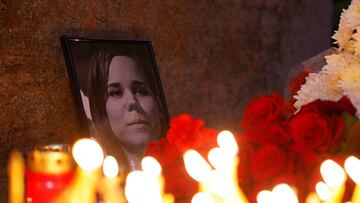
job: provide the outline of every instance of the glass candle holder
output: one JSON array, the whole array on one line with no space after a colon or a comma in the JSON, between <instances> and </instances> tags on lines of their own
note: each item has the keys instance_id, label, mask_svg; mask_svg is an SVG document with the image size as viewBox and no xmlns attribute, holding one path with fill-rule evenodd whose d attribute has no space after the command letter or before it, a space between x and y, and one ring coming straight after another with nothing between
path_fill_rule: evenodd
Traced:
<instances>
[{"instance_id":1,"label":"glass candle holder","mask_svg":"<svg viewBox=\"0 0 360 203\"><path fill-rule=\"evenodd\" d=\"M71 181L73 177L75 164L71 155L70 151L70 147L68 145L54 144L56 145L38 146L28 154L27 160L27 164L25 173L26 183L26 202L31 203L46 203L51 202L68 186Z\"/></svg>"}]
</instances>

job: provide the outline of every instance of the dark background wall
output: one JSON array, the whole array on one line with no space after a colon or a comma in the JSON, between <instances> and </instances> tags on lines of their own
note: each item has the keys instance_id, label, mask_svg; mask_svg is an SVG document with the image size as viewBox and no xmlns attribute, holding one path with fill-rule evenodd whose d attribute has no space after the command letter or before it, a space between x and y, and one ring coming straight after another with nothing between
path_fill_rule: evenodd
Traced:
<instances>
[{"instance_id":1,"label":"dark background wall","mask_svg":"<svg viewBox=\"0 0 360 203\"><path fill-rule=\"evenodd\" d=\"M76 129L78 125L75 106L60 44L59 37L64 34L90 37L135 38L152 40L161 78L171 116L186 112L205 119L209 127L236 129L245 104L254 96L267 92L282 91L288 69L294 64L330 47L332 4L331 0L314 1L310 0L228 0L171 1L127 0L60 0L49 1L35 0L0 0L0 189L3 202L6 195L6 162L10 150L16 148L25 152L35 145L62 142L71 143L77 136Z\"/></svg>"}]
</instances>

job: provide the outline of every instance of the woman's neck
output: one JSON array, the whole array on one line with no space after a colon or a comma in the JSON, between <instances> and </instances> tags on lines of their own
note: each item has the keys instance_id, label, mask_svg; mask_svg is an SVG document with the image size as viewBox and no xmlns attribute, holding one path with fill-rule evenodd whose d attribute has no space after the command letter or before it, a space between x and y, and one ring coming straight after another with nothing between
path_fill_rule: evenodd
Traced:
<instances>
[{"instance_id":1,"label":"woman's neck","mask_svg":"<svg viewBox=\"0 0 360 203\"><path fill-rule=\"evenodd\" d=\"M132 151L128 150L125 148L123 148L123 150L128 161L128 163L131 171L132 170L137 170L141 169L141 161L143 157L144 153L144 152L133 153Z\"/></svg>"}]
</instances>

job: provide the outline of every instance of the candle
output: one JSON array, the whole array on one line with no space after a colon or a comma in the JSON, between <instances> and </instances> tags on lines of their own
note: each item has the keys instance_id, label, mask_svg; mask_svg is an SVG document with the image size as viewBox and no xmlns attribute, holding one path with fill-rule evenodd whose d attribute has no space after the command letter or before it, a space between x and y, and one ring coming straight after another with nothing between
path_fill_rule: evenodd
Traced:
<instances>
[{"instance_id":1,"label":"candle","mask_svg":"<svg viewBox=\"0 0 360 203\"><path fill-rule=\"evenodd\" d=\"M331 193L330 198L326 201L329 203L339 203L342 201L343 195L345 191L345 185L346 175L344 169L335 162L331 160L328 159L323 162L320 167L320 171L323 178L326 184L330 187Z\"/></svg>"},{"instance_id":2,"label":"candle","mask_svg":"<svg viewBox=\"0 0 360 203\"><path fill-rule=\"evenodd\" d=\"M271 190L273 191L264 190L259 192L257 196L257 202L260 203L275 203L273 202L280 203L297 203L299 202L297 196L294 191L289 185L285 184L278 184Z\"/></svg>"},{"instance_id":3,"label":"candle","mask_svg":"<svg viewBox=\"0 0 360 203\"><path fill-rule=\"evenodd\" d=\"M272 192L276 203L299 203L296 193L294 191L289 185L285 184L278 184L273 188Z\"/></svg>"},{"instance_id":4,"label":"candle","mask_svg":"<svg viewBox=\"0 0 360 203\"><path fill-rule=\"evenodd\" d=\"M271 191L265 190L260 191L257 195L257 202L260 203L268 203L275 202L275 200Z\"/></svg>"},{"instance_id":5,"label":"candle","mask_svg":"<svg viewBox=\"0 0 360 203\"><path fill-rule=\"evenodd\" d=\"M199 192L197 193L193 196L193 197L191 201L191 203L215 203L214 199L212 198L211 194L210 194L206 192Z\"/></svg>"},{"instance_id":6,"label":"candle","mask_svg":"<svg viewBox=\"0 0 360 203\"><path fill-rule=\"evenodd\" d=\"M322 201L325 201L329 199L331 195L331 193L330 189L328 185L326 185L326 183L320 181L320 182L317 183L315 188L318 196Z\"/></svg>"},{"instance_id":7,"label":"candle","mask_svg":"<svg viewBox=\"0 0 360 203\"><path fill-rule=\"evenodd\" d=\"M319 197L315 192L311 192L311 193L307 195L305 202L306 203L321 203L321 201Z\"/></svg>"},{"instance_id":8,"label":"candle","mask_svg":"<svg viewBox=\"0 0 360 203\"><path fill-rule=\"evenodd\" d=\"M126 203L125 198L121 190L121 180L119 176L118 175L119 171L118 164L115 158L111 156L107 156L104 160L103 165L103 172L105 177L103 178L98 186L99 193L100 193L104 203Z\"/></svg>"},{"instance_id":9,"label":"candle","mask_svg":"<svg viewBox=\"0 0 360 203\"><path fill-rule=\"evenodd\" d=\"M66 188L66 190L60 194L60 196L56 199L55 203L65 203L63 202L72 203L84 202L89 203L96 203L96 185L98 180L100 176L100 167L102 164L104 156L102 150L100 146L96 141L89 139L80 139L74 144L72 152L73 157L78 166L75 173L75 177L72 182L70 186Z\"/></svg>"},{"instance_id":10,"label":"candle","mask_svg":"<svg viewBox=\"0 0 360 203\"><path fill-rule=\"evenodd\" d=\"M139 170L130 172L126 178L125 195L129 203L149 202L156 203L172 203L175 199L170 195L164 193L164 182L163 178L161 174L161 167L157 160L152 157L144 157L141 163L142 171Z\"/></svg>"},{"instance_id":11,"label":"candle","mask_svg":"<svg viewBox=\"0 0 360 203\"><path fill-rule=\"evenodd\" d=\"M355 189L354 187L353 195L351 201L353 203L360 203L360 160L353 156L349 156L345 161L345 164L344 164L346 172L350 177L356 184Z\"/></svg>"},{"instance_id":12,"label":"candle","mask_svg":"<svg viewBox=\"0 0 360 203\"><path fill-rule=\"evenodd\" d=\"M240 202L247 203L248 201L238 185L237 174L237 168L239 161L237 157L238 147L234 137L230 131L223 131L218 134L217 141L219 146L209 151L208 159L214 168L213 170L207 162L199 153L194 150L188 150L184 155L185 168L192 178L199 182L199 186L201 191L207 192L212 195L216 202Z\"/></svg>"},{"instance_id":13,"label":"candle","mask_svg":"<svg viewBox=\"0 0 360 203\"><path fill-rule=\"evenodd\" d=\"M24 196L25 184L24 180L25 170L25 164L21 153L17 151L12 151L14 152L11 152L9 161L8 166L9 189L9 193L8 198L9 196L8 202L11 203L23 203L24 201Z\"/></svg>"},{"instance_id":14,"label":"candle","mask_svg":"<svg viewBox=\"0 0 360 203\"><path fill-rule=\"evenodd\" d=\"M29 153L27 161L26 173L26 202L37 203L41 203L52 202L70 183L73 177L73 173L74 165L69 149L68 145L54 144L56 145L39 146L37 147Z\"/></svg>"}]
</instances>

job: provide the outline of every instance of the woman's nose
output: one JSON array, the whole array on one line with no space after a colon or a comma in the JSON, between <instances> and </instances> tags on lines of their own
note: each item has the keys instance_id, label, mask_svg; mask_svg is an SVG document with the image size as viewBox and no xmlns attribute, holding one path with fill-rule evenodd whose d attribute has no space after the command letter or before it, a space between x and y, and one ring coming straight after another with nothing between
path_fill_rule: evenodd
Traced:
<instances>
[{"instance_id":1,"label":"woman's nose","mask_svg":"<svg viewBox=\"0 0 360 203\"><path fill-rule=\"evenodd\" d=\"M132 92L128 92L126 95L127 107L128 111L133 111L138 110L138 103L135 96Z\"/></svg>"}]
</instances>

